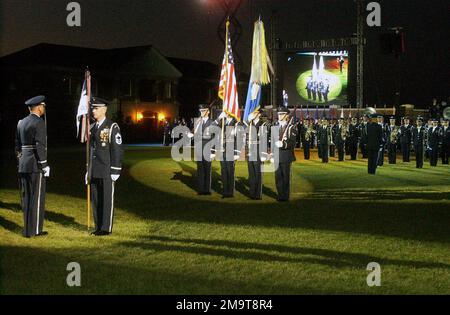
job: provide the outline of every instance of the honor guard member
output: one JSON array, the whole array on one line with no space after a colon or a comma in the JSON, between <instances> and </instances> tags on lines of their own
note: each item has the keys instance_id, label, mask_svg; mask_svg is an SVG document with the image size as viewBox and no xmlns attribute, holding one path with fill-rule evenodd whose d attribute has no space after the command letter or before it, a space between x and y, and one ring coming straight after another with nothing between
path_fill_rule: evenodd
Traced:
<instances>
[{"instance_id":1,"label":"honor guard member","mask_svg":"<svg viewBox=\"0 0 450 315\"><path fill-rule=\"evenodd\" d=\"M439 143L441 134L440 132L440 128L438 127L438 123L437 119L433 118L432 121L432 126L428 129L427 144L427 149L429 153L430 166L437 166L438 159L439 155Z\"/></svg>"},{"instance_id":2,"label":"honor guard member","mask_svg":"<svg viewBox=\"0 0 450 315\"><path fill-rule=\"evenodd\" d=\"M410 121L408 117L404 117L404 120L403 118L404 123L400 128L399 134L401 147L403 158L403 162L410 162L410 149L412 141L412 135L411 131L412 127L410 124Z\"/></svg>"},{"instance_id":3,"label":"honor guard member","mask_svg":"<svg viewBox=\"0 0 450 315\"><path fill-rule=\"evenodd\" d=\"M344 119L339 117L338 122L338 123L335 128L334 139L338 153L338 160L340 161L344 161L345 155L345 144L348 134L347 128L344 124Z\"/></svg>"},{"instance_id":4,"label":"honor guard member","mask_svg":"<svg viewBox=\"0 0 450 315\"><path fill-rule=\"evenodd\" d=\"M356 160L357 158L358 144L359 130L358 121L356 117L351 118L351 123L349 127L349 139L348 137L349 148L351 159L352 160Z\"/></svg>"},{"instance_id":5,"label":"honor guard member","mask_svg":"<svg viewBox=\"0 0 450 315\"><path fill-rule=\"evenodd\" d=\"M223 142L220 148L220 153L221 175L223 189L222 198L230 198L234 196L235 182L235 161L239 159L241 151L237 146L237 133L238 121L226 112L222 112L214 123L225 129L222 131L223 137ZM216 154L218 153L216 149Z\"/></svg>"},{"instance_id":6,"label":"honor guard member","mask_svg":"<svg viewBox=\"0 0 450 315\"><path fill-rule=\"evenodd\" d=\"M397 143L399 134L399 128L396 124L396 120L394 116L390 116L390 123L388 127L387 128L387 142L388 156L389 164L396 164L397 147Z\"/></svg>"},{"instance_id":7,"label":"honor guard member","mask_svg":"<svg viewBox=\"0 0 450 315\"><path fill-rule=\"evenodd\" d=\"M112 233L114 212L114 202L115 184L121 174L123 157L122 138L119 126L115 123L106 117L108 102L100 98L92 97L91 99L92 115L96 122L91 127L90 154L90 163L89 171L86 177L86 183L91 183L91 195L95 226L95 230L92 234L98 236L108 235Z\"/></svg>"},{"instance_id":8,"label":"honor guard member","mask_svg":"<svg viewBox=\"0 0 450 315\"><path fill-rule=\"evenodd\" d=\"M449 164L450 146L450 136L449 119L444 119L442 127L442 145L441 149L442 153L441 154L442 160L442 164L448 165Z\"/></svg>"},{"instance_id":9,"label":"honor guard member","mask_svg":"<svg viewBox=\"0 0 450 315\"><path fill-rule=\"evenodd\" d=\"M21 204L23 211L24 224L23 235L28 238L35 236L47 235L48 233L43 230L45 211L46 178L50 176L50 169L47 159L47 138L46 123L41 117L45 115L46 109L45 96L37 96L24 102L31 114L18 122L15 144L15 150L18 161L18 166L19 180L21 192Z\"/></svg>"},{"instance_id":10,"label":"honor guard member","mask_svg":"<svg viewBox=\"0 0 450 315\"><path fill-rule=\"evenodd\" d=\"M423 125L423 119L422 117L418 117L416 123L416 127L412 127L412 135L415 152L416 160L416 168L421 168L423 167L424 155L424 150L426 135L426 129Z\"/></svg>"},{"instance_id":11,"label":"honor guard member","mask_svg":"<svg viewBox=\"0 0 450 315\"><path fill-rule=\"evenodd\" d=\"M322 163L328 163L329 161L329 148L330 146L333 142L332 130L328 124L328 119L324 118L322 124L322 125L318 130L317 132L318 136L318 140L320 143Z\"/></svg>"},{"instance_id":12,"label":"honor guard member","mask_svg":"<svg viewBox=\"0 0 450 315\"><path fill-rule=\"evenodd\" d=\"M367 125L367 143L368 165L368 174L375 174L376 172L378 156L379 156L379 151L382 150L383 145L383 141L382 137L383 137L382 127L378 124L377 120L378 116L377 114L373 114L369 117L371 117L371 121Z\"/></svg>"},{"instance_id":13,"label":"honor guard member","mask_svg":"<svg viewBox=\"0 0 450 315\"><path fill-rule=\"evenodd\" d=\"M198 195L211 195L211 162L215 155L215 148L211 145L212 135L210 128L214 125L214 121L209 118L210 111L208 105L200 105L199 107L200 117L195 121L193 133L188 134L189 138L194 138L194 144L195 160L197 164Z\"/></svg>"},{"instance_id":14,"label":"honor guard member","mask_svg":"<svg viewBox=\"0 0 450 315\"><path fill-rule=\"evenodd\" d=\"M297 127L289 121L289 110L285 108L281 107L278 110L278 115L279 137L275 144L279 151L278 164L278 168L276 168L275 174L276 186L278 194L277 201L288 201L290 196L291 163L296 160L294 152L295 144L297 136Z\"/></svg>"},{"instance_id":15,"label":"honor guard member","mask_svg":"<svg viewBox=\"0 0 450 315\"><path fill-rule=\"evenodd\" d=\"M331 119L330 122L330 129L332 133L332 139L331 143L329 147L329 156L331 157L335 157L336 150L335 137L337 125L335 119Z\"/></svg>"},{"instance_id":16,"label":"honor guard member","mask_svg":"<svg viewBox=\"0 0 450 315\"><path fill-rule=\"evenodd\" d=\"M248 160L249 184L249 195L251 199L258 200L262 200L262 170L261 172L262 163L266 161L268 155L267 151L268 147L263 148L261 145L265 141L267 146L268 128L268 123L262 121L263 111L259 110L249 115L249 119L250 123L249 127L253 129L249 132L248 149Z\"/></svg>"}]
</instances>

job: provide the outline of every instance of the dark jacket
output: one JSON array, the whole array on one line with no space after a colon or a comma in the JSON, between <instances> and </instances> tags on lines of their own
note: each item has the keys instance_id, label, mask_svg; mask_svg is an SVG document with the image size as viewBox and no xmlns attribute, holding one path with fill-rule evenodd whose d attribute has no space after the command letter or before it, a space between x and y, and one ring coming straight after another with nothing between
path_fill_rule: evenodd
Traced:
<instances>
[{"instance_id":1,"label":"dark jacket","mask_svg":"<svg viewBox=\"0 0 450 315\"><path fill-rule=\"evenodd\" d=\"M90 158L90 178L108 178L112 175L120 175L122 168L123 153L122 142L122 138L119 126L115 123L108 119L106 119L99 128L96 127L96 123L91 127Z\"/></svg>"},{"instance_id":2,"label":"dark jacket","mask_svg":"<svg viewBox=\"0 0 450 315\"><path fill-rule=\"evenodd\" d=\"M15 144L15 149L18 160L18 173L33 173L42 172L42 169L48 166L47 157L47 144L45 123L43 119L34 114L31 114L18 123Z\"/></svg>"},{"instance_id":3,"label":"dark jacket","mask_svg":"<svg viewBox=\"0 0 450 315\"><path fill-rule=\"evenodd\" d=\"M423 126L419 127L421 128L413 127L412 130L412 137L414 146L424 146L425 142L426 128Z\"/></svg>"},{"instance_id":4,"label":"dark jacket","mask_svg":"<svg viewBox=\"0 0 450 315\"><path fill-rule=\"evenodd\" d=\"M383 143L383 131L381 126L377 123L368 123L367 126L367 150L368 152L372 152L379 151Z\"/></svg>"}]
</instances>

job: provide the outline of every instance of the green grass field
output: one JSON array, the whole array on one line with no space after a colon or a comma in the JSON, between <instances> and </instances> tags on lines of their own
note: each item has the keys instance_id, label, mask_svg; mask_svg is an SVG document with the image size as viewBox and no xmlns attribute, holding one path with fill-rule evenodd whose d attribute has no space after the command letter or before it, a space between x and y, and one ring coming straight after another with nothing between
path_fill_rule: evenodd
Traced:
<instances>
[{"instance_id":1,"label":"green grass field","mask_svg":"<svg viewBox=\"0 0 450 315\"><path fill-rule=\"evenodd\" d=\"M237 165L236 186L237 192L234 199L221 199L218 163L214 163L213 196L197 196L195 190L195 164L191 162L173 162L168 148L131 148L126 150L125 170L116 187L116 210L114 234L106 238L98 238L87 235L83 158L84 152L80 149L49 150L49 161L52 167L52 176L48 182L45 229L50 233L46 238L25 239L21 236L22 222L14 160L3 152L1 170L3 175L0 185L0 294L450 294L450 168L442 166L417 170L414 162L392 166L386 165L379 169L376 176L367 176L367 164L362 161L332 162L325 166L317 160L299 161L293 165L293 192L291 203L276 203L273 174L266 174L263 201L251 201L246 195L248 182L246 164L241 162ZM82 287L66 286L66 267L69 262L81 263ZM369 262L378 262L381 266L381 287L368 287L366 266Z\"/></svg>"}]
</instances>

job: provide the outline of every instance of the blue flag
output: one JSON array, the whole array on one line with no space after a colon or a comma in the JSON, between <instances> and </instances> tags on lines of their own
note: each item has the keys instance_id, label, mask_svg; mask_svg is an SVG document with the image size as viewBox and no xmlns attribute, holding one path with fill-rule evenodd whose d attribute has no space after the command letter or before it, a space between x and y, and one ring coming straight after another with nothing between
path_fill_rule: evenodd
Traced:
<instances>
[{"instance_id":1,"label":"blue flag","mask_svg":"<svg viewBox=\"0 0 450 315\"><path fill-rule=\"evenodd\" d=\"M244 114L244 121L249 122L248 118L250 114L255 112L255 111L259 110L260 106L261 94L261 85L258 84L250 81L249 84Z\"/></svg>"}]
</instances>

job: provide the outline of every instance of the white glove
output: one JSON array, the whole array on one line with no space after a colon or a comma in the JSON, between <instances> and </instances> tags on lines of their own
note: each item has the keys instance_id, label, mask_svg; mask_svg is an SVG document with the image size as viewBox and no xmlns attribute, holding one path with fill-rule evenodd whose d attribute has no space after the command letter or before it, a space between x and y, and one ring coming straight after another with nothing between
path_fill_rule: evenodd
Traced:
<instances>
[{"instance_id":1,"label":"white glove","mask_svg":"<svg viewBox=\"0 0 450 315\"><path fill-rule=\"evenodd\" d=\"M212 161L214 159L216 155L215 154L211 154L210 157Z\"/></svg>"},{"instance_id":2,"label":"white glove","mask_svg":"<svg viewBox=\"0 0 450 315\"><path fill-rule=\"evenodd\" d=\"M44 168L43 169L44 173L44 177L48 177L46 178L50 177L50 167L48 166Z\"/></svg>"},{"instance_id":3,"label":"white glove","mask_svg":"<svg viewBox=\"0 0 450 315\"><path fill-rule=\"evenodd\" d=\"M268 159L266 157L262 157L259 159L263 162L264 162Z\"/></svg>"},{"instance_id":4,"label":"white glove","mask_svg":"<svg viewBox=\"0 0 450 315\"><path fill-rule=\"evenodd\" d=\"M112 182L113 180L114 182L118 180L120 176L121 175L111 175Z\"/></svg>"},{"instance_id":5,"label":"white glove","mask_svg":"<svg viewBox=\"0 0 450 315\"><path fill-rule=\"evenodd\" d=\"M274 161L274 158L270 158L270 163L274 163L275 159Z\"/></svg>"},{"instance_id":6,"label":"white glove","mask_svg":"<svg viewBox=\"0 0 450 315\"><path fill-rule=\"evenodd\" d=\"M223 119L227 117L227 114L224 112L223 112L219 115L218 119L220 120Z\"/></svg>"},{"instance_id":7,"label":"white glove","mask_svg":"<svg viewBox=\"0 0 450 315\"><path fill-rule=\"evenodd\" d=\"M234 155L234 159L235 161L239 160L240 156L238 155Z\"/></svg>"},{"instance_id":8,"label":"white glove","mask_svg":"<svg viewBox=\"0 0 450 315\"><path fill-rule=\"evenodd\" d=\"M279 148L281 148L283 146L283 142L281 141L276 141L275 145Z\"/></svg>"},{"instance_id":9,"label":"white glove","mask_svg":"<svg viewBox=\"0 0 450 315\"><path fill-rule=\"evenodd\" d=\"M250 113L248 117L248 120L251 121L255 118L254 114L252 113Z\"/></svg>"},{"instance_id":10,"label":"white glove","mask_svg":"<svg viewBox=\"0 0 450 315\"><path fill-rule=\"evenodd\" d=\"M86 171L85 178L85 185L88 185L88 174Z\"/></svg>"},{"instance_id":11,"label":"white glove","mask_svg":"<svg viewBox=\"0 0 450 315\"><path fill-rule=\"evenodd\" d=\"M194 136L194 134L190 132L187 134L188 138L193 138Z\"/></svg>"}]
</instances>

